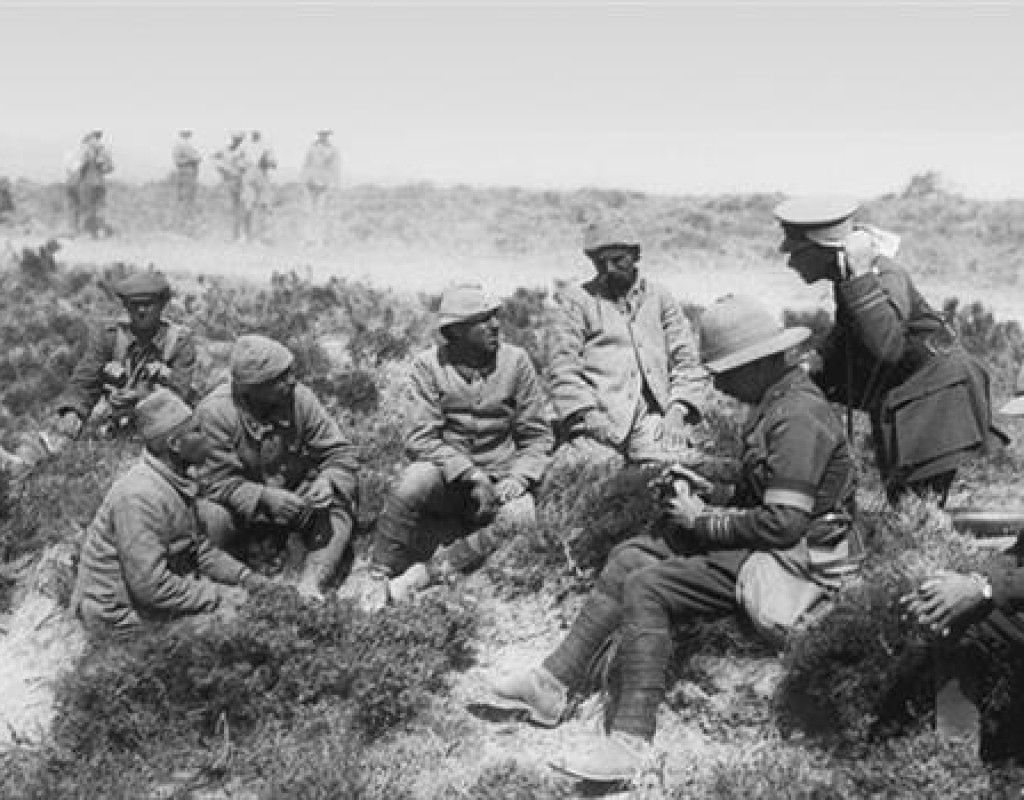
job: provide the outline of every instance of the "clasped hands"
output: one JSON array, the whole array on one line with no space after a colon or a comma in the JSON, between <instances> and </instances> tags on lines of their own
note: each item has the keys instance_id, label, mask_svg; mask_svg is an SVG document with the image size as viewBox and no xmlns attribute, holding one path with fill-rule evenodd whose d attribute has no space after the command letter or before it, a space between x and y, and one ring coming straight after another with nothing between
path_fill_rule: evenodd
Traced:
<instances>
[{"instance_id":1,"label":"clasped hands","mask_svg":"<svg viewBox=\"0 0 1024 800\"><path fill-rule=\"evenodd\" d=\"M271 486L263 487L260 496L259 505L275 524L293 524L310 512L328 507L334 499L334 488L329 480L319 477L298 492Z\"/></svg>"},{"instance_id":2,"label":"clasped hands","mask_svg":"<svg viewBox=\"0 0 1024 800\"><path fill-rule=\"evenodd\" d=\"M929 630L942 636L948 636L954 628L970 622L972 616L983 608L986 600L983 579L979 576L942 571L925 581L915 590L901 597L899 601L906 614L914 618L916 622Z\"/></svg>"},{"instance_id":3,"label":"clasped hands","mask_svg":"<svg viewBox=\"0 0 1024 800\"><path fill-rule=\"evenodd\" d=\"M500 506L512 501L524 495L528 488L526 483L523 479L513 476L508 476L495 482L484 472L477 470L467 476L467 480L470 484L470 497L475 505L477 519L481 522L488 522L494 519Z\"/></svg>"}]
</instances>

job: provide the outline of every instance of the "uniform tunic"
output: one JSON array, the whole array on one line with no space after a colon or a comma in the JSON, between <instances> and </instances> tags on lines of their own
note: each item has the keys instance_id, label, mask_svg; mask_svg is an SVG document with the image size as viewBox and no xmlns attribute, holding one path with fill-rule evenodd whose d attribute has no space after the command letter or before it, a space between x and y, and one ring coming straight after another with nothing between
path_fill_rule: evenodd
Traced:
<instances>
[{"instance_id":1,"label":"uniform tunic","mask_svg":"<svg viewBox=\"0 0 1024 800\"><path fill-rule=\"evenodd\" d=\"M623 630L618 662L622 667L622 695L613 728L647 737L653 735L656 710L664 691L666 665L671 655L671 624L697 617L718 616L734 612L738 605L737 584L745 564L755 552L777 560L777 574L786 581L786 590L817 595L840 574L854 568L859 548L848 539L856 476L841 424L820 392L801 369L789 369L765 394L744 429L741 477L728 508L698 515L694 531L667 530L662 537L637 537L616 547L567 638L545 662L545 667L568 686L580 680L598 647L619 627Z\"/></svg>"},{"instance_id":2,"label":"uniform tunic","mask_svg":"<svg viewBox=\"0 0 1024 800\"><path fill-rule=\"evenodd\" d=\"M822 350L823 368L817 379L831 401L848 403L871 414L874 441L883 478L892 483L911 484L956 468L962 461L984 449L991 422L988 376L982 366L949 337L941 318L922 297L903 268L884 256L877 256L864 274L834 284L836 323Z\"/></svg>"},{"instance_id":3,"label":"uniform tunic","mask_svg":"<svg viewBox=\"0 0 1024 800\"><path fill-rule=\"evenodd\" d=\"M600 276L578 287L569 287L555 297L559 304L551 322L549 388L557 419L561 424L592 409L606 413L618 442L628 439L636 420L638 407L652 405L652 411L663 416L674 402L698 409L705 375L698 363L694 334L678 303L664 287L641 278L624 298L612 299Z\"/></svg>"},{"instance_id":4,"label":"uniform tunic","mask_svg":"<svg viewBox=\"0 0 1024 800\"><path fill-rule=\"evenodd\" d=\"M103 370L108 363L115 362L123 367L128 377L127 388L141 388L152 389L157 384L167 386L187 402L192 403L196 350L191 330L181 325L163 320L149 344L142 345L131 330L127 319L108 322L92 334L84 354L75 367L67 387L58 400L57 409L59 413L69 410L75 412L83 420L87 418L104 391ZM160 370L160 366L167 366L167 371Z\"/></svg>"},{"instance_id":5,"label":"uniform tunic","mask_svg":"<svg viewBox=\"0 0 1024 800\"><path fill-rule=\"evenodd\" d=\"M146 618L172 616L212 611L220 604L222 593L220 586L238 584L249 570L228 554L213 548L201 532L197 515L195 483L178 475L149 453L145 453L130 471L112 486L85 533L72 603L87 622L105 624L119 629L136 627Z\"/></svg>"}]
</instances>

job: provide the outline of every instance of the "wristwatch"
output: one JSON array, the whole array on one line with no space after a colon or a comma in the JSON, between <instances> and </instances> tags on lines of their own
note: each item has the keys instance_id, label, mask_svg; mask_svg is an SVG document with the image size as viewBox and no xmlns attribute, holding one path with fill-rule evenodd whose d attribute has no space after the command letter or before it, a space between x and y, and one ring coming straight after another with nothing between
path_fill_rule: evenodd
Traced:
<instances>
[{"instance_id":1,"label":"wristwatch","mask_svg":"<svg viewBox=\"0 0 1024 800\"><path fill-rule=\"evenodd\" d=\"M979 573L972 573L970 577L976 582L985 601L992 601L993 595L993 591L990 580L986 576Z\"/></svg>"}]
</instances>

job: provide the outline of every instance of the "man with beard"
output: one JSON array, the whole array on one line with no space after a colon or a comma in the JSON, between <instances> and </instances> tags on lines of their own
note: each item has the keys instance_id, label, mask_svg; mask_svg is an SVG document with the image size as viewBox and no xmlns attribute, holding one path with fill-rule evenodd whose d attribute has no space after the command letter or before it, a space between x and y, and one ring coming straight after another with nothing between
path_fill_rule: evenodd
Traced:
<instances>
[{"instance_id":1,"label":"man with beard","mask_svg":"<svg viewBox=\"0 0 1024 800\"><path fill-rule=\"evenodd\" d=\"M438 314L438 328L445 341L415 357L410 376L411 412L406 447L411 462L392 489L378 523L363 601L369 608L389 599L399 602L449 574L478 566L502 541L503 532L531 523L535 517L533 493L549 461L552 435L544 414L544 397L529 355L521 348L500 342L499 302L488 295L480 285L457 285L443 293Z\"/></svg>"},{"instance_id":2,"label":"man with beard","mask_svg":"<svg viewBox=\"0 0 1024 800\"><path fill-rule=\"evenodd\" d=\"M580 286L569 286L556 295L558 305L551 324L548 384L557 419L556 428L560 447L555 461L600 460L618 453L628 462L649 463L670 459L687 445L688 427L700 420L699 401L703 391L703 373L698 364L693 332L677 301L667 290L639 275L640 244L637 236L622 219L593 223L585 230L584 251L596 269L596 277Z\"/></svg>"},{"instance_id":3,"label":"man with beard","mask_svg":"<svg viewBox=\"0 0 1024 800\"><path fill-rule=\"evenodd\" d=\"M142 400L135 409L136 426L147 448L133 468L112 486L85 533L71 605L90 630L130 633L146 623L204 614L235 606L246 598L245 588L257 587L265 580L228 554L211 547L203 531L204 503L197 499L197 487L189 472L204 463L210 452L210 441L198 426L189 407L168 389L159 389Z\"/></svg>"},{"instance_id":4,"label":"man with beard","mask_svg":"<svg viewBox=\"0 0 1024 800\"><path fill-rule=\"evenodd\" d=\"M0 466L15 477L26 474L46 457L60 452L79 434L102 397L109 407L109 422L116 430L131 424L132 409L139 400L159 385L169 388L187 402L192 402L196 350L192 333L187 327L164 319L163 312L171 296L171 286L161 273L148 270L131 274L114 284L113 291L120 299L128 316L110 321L91 333L85 352L73 371L67 387L58 399L56 413L40 432L25 436L13 454L0 448Z\"/></svg>"},{"instance_id":5,"label":"man with beard","mask_svg":"<svg viewBox=\"0 0 1024 800\"><path fill-rule=\"evenodd\" d=\"M355 450L309 388L296 380L293 354L280 343L258 334L239 336L230 355L231 381L214 389L197 407L197 416L212 441L212 454L203 473L204 494L218 506L217 518L210 525L211 542L231 552L251 554L265 545L278 553L286 549L302 562L297 589L306 596L320 597L323 587L334 577L350 538L355 514L357 480Z\"/></svg>"}]
</instances>

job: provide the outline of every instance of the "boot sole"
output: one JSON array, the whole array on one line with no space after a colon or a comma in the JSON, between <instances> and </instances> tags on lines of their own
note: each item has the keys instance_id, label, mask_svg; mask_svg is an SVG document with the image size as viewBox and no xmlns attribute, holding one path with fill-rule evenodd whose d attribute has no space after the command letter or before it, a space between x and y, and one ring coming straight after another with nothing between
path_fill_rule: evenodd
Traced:
<instances>
[{"instance_id":1,"label":"boot sole","mask_svg":"<svg viewBox=\"0 0 1024 800\"><path fill-rule=\"evenodd\" d=\"M504 698L492 694L487 704L494 708L506 711L526 711L529 721L542 727L551 728L555 727L561 722L562 714L553 717L540 715L534 707L525 702L508 698Z\"/></svg>"}]
</instances>

